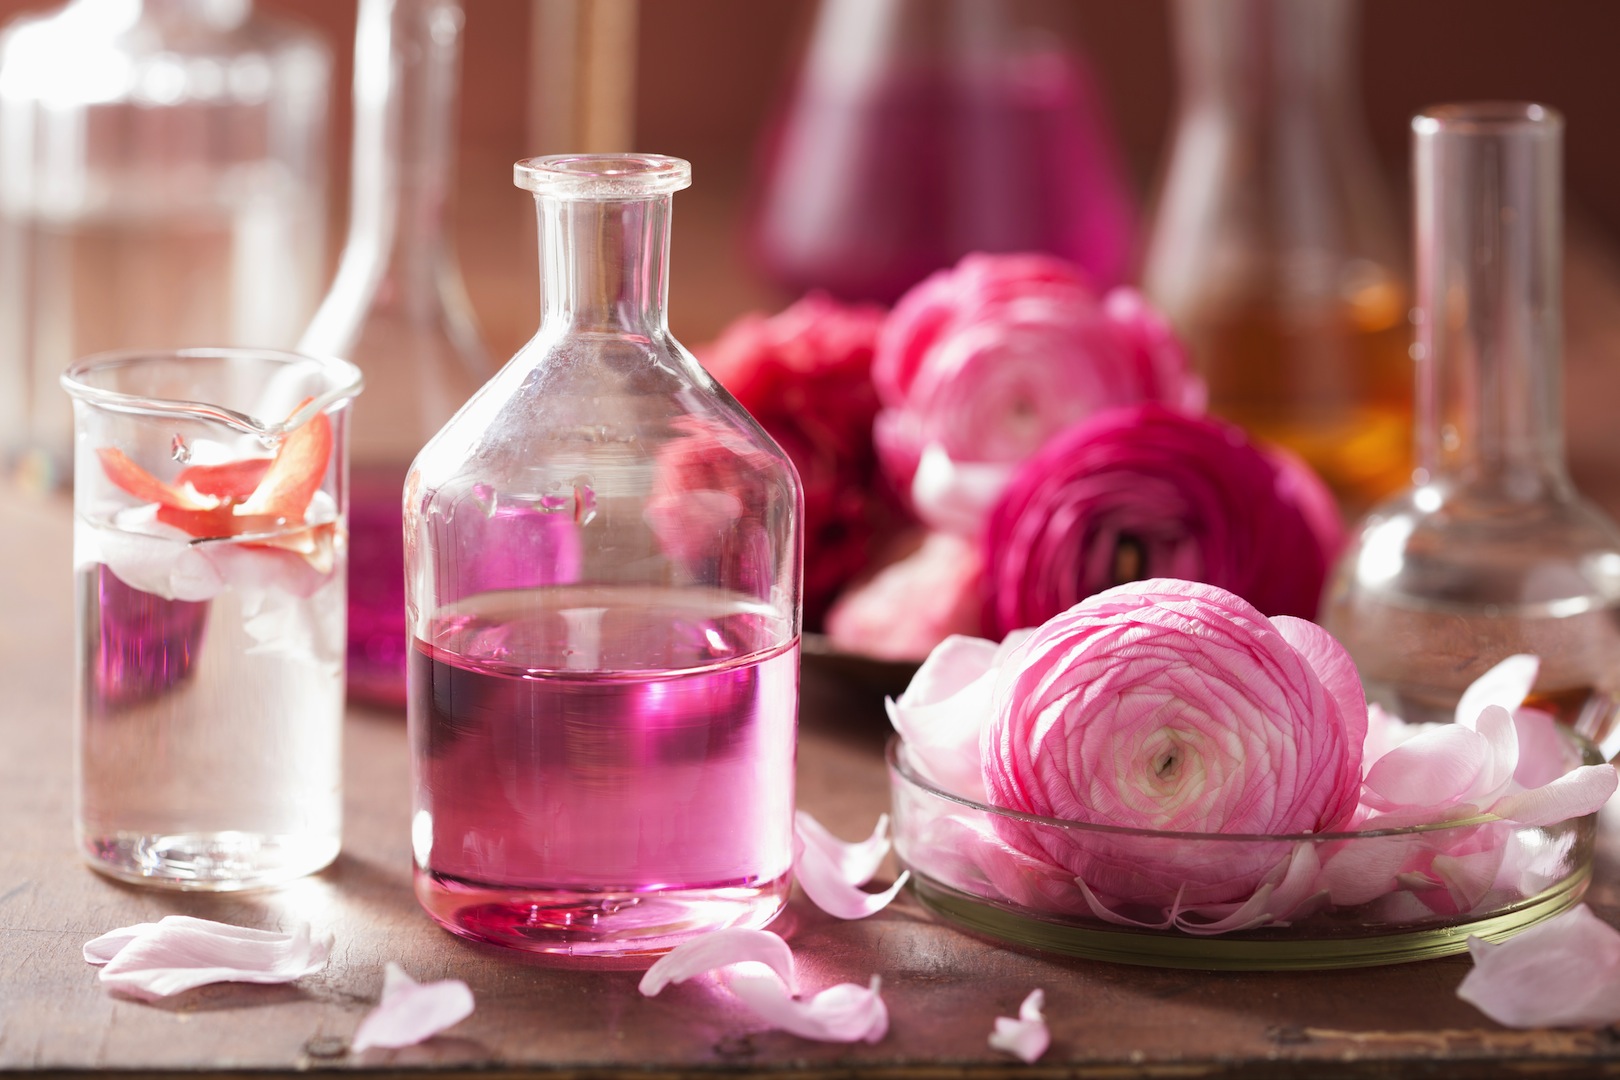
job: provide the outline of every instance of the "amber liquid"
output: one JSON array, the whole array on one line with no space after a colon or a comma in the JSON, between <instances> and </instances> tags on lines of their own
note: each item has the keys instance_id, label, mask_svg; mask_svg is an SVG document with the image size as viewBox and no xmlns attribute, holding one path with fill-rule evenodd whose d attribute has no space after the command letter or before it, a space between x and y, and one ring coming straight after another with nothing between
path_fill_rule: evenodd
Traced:
<instances>
[{"instance_id":1,"label":"amber liquid","mask_svg":"<svg viewBox=\"0 0 1620 1080\"><path fill-rule=\"evenodd\" d=\"M1209 387L1211 411L1239 424L1263 440L1287 446L1304 458L1329 484L1347 515L1354 517L1411 482L1413 369L1409 354L1410 335L1404 290L1390 284L1370 287L1334 309L1295 312L1267 302L1239 304L1195 314L1186 323L1187 338Z\"/></svg>"}]
</instances>

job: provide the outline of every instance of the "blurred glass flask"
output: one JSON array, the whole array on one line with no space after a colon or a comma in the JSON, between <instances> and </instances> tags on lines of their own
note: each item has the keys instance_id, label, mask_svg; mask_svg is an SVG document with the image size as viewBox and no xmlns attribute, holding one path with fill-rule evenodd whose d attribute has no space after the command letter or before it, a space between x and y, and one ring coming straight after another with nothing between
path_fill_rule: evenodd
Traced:
<instances>
[{"instance_id":1,"label":"blurred glass flask","mask_svg":"<svg viewBox=\"0 0 1620 1080\"><path fill-rule=\"evenodd\" d=\"M455 161L455 117L463 10L460 0L361 0L356 39L352 184L349 233L335 280L298 347L310 355L337 355L360 365L375 396L355 416L351 444L348 687L351 698L394 707L404 707L406 650L402 494L406 472L419 449L491 373L455 259L446 217Z\"/></svg>"},{"instance_id":2,"label":"blurred glass flask","mask_svg":"<svg viewBox=\"0 0 1620 1080\"><path fill-rule=\"evenodd\" d=\"M1027 0L822 0L797 83L765 146L763 175L753 213L751 243L756 261L773 279L794 290L821 288L845 299L891 303L924 277L974 251L1046 250L1080 264L1100 288L1116 284L1126 275L1135 240L1136 208L1106 111L1085 59L1051 29L1064 21L1065 4Z\"/></svg>"},{"instance_id":3,"label":"blurred glass flask","mask_svg":"<svg viewBox=\"0 0 1620 1080\"><path fill-rule=\"evenodd\" d=\"M1409 359L1408 291L1394 218L1365 131L1354 72L1355 0L1177 0L1174 11L1180 85L1178 116L1152 219L1143 276L1144 291L1176 322L1209 384L1212 410L1300 454L1328 481L1343 505L1357 513L1410 480L1411 365Z\"/></svg>"},{"instance_id":4,"label":"blurred glass flask","mask_svg":"<svg viewBox=\"0 0 1620 1080\"><path fill-rule=\"evenodd\" d=\"M18 20L0 38L0 422L7 465L33 487L67 483L72 437L71 413L56 380L74 358L106 349L228 345L284 347L293 343L313 308L323 270L326 221L325 141L331 57L316 34L254 10L250 0L74 0L52 14Z\"/></svg>"},{"instance_id":5,"label":"blurred glass flask","mask_svg":"<svg viewBox=\"0 0 1620 1080\"><path fill-rule=\"evenodd\" d=\"M1418 429L1416 486L1374 509L1341 559L1328 595L1323 620L1355 658L1370 699L1410 721L1447 721L1466 685L1512 653L1534 653L1542 659L1532 702L1572 724L1606 751L1620 700L1620 531L1575 491L1565 470L1561 408L1561 116L1543 106L1490 104L1437 107L1413 120L1417 286Z\"/></svg>"}]
</instances>

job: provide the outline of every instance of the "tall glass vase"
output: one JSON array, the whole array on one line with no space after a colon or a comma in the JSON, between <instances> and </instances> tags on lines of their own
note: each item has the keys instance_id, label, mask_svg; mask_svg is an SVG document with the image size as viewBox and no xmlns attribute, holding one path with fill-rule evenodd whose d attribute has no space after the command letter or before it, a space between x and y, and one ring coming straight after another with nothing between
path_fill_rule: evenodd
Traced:
<instances>
[{"instance_id":1,"label":"tall glass vase","mask_svg":"<svg viewBox=\"0 0 1620 1080\"><path fill-rule=\"evenodd\" d=\"M447 213L455 153L454 124L463 11L460 0L361 0L358 17L354 93L354 134L349 234L334 283L300 342L301 352L344 357L366 372L372 396L354 418L350 498L351 568L349 579L348 686L350 698L393 707L404 706L406 643L401 498L406 471L419 449L493 370L474 321L449 236Z\"/></svg>"},{"instance_id":2,"label":"tall glass vase","mask_svg":"<svg viewBox=\"0 0 1620 1080\"><path fill-rule=\"evenodd\" d=\"M0 455L34 487L67 482L72 448L72 416L57 380L72 360L107 349L218 346L288 347L296 339L318 297L326 239L326 126L331 57L316 33L253 9L251 0L74 0L50 15L19 20L0 35Z\"/></svg>"},{"instance_id":3,"label":"tall glass vase","mask_svg":"<svg viewBox=\"0 0 1620 1080\"><path fill-rule=\"evenodd\" d=\"M1143 275L1144 290L1176 322L1208 383L1211 408L1263 438L1292 447L1325 478L1346 508L1357 513L1409 482L1411 396L1407 286L1395 221L1365 130L1354 69L1356 0L1176 0L1174 10L1180 92L1175 129L1152 220Z\"/></svg>"},{"instance_id":4,"label":"tall glass vase","mask_svg":"<svg viewBox=\"0 0 1620 1080\"><path fill-rule=\"evenodd\" d=\"M1532 653L1542 658L1534 699L1596 742L1610 734L1620 696L1620 531L1574 490L1565 468L1561 411L1561 116L1540 105L1490 104L1434 108L1413 120L1417 286L1418 432L1416 486L1372 511L1340 562L1326 602L1325 621L1355 658L1371 699L1411 721L1448 720L1462 691L1472 680L1509 654Z\"/></svg>"},{"instance_id":5,"label":"tall glass vase","mask_svg":"<svg viewBox=\"0 0 1620 1080\"><path fill-rule=\"evenodd\" d=\"M649 155L537 158L517 164L516 183L535 194L540 220L542 322L538 334L423 448L406 481L406 525L416 894L433 919L459 935L518 949L588 960L658 953L705 929L762 925L777 915L789 892L801 609L801 490L790 460L669 333L665 311L670 196L690 182L687 162Z\"/></svg>"}]
</instances>

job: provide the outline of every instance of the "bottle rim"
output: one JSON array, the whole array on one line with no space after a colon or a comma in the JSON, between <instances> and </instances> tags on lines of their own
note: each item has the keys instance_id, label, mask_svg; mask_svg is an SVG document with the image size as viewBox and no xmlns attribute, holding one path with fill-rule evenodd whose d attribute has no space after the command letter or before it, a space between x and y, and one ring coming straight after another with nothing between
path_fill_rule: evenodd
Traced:
<instances>
[{"instance_id":1,"label":"bottle rim","mask_svg":"<svg viewBox=\"0 0 1620 1080\"><path fill-rule=\"evenodd\" d=\"M1489 136L1555 134L1564 127L1564 117L1558 109L1535 102L1489 101L1438 105L1427 108L1412 118L1412 131L1419 137L1432 137L1444 135L1474 135Z\"/></svg>"},{"instance_id":2,"label":"bottle rim","mask_svg":"<svg viewBox=\"0 0 1620 1080\"><path fill-rule=\"evenodd\" d=\"M691 166L685 159L655 154L619 153L615 154L576 154L550 155L519 160L514 166L514 184L539 196L603 201L644 199L669 194L687 187L691 184Z\"/></svg>"}]
</instances>

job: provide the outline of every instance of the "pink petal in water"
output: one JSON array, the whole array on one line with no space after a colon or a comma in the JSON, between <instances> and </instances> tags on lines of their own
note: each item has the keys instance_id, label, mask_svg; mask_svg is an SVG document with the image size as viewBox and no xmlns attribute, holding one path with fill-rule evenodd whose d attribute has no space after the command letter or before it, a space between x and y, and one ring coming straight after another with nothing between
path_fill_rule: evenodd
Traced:
<instances>
[{"instance_id":1,"label":"pink petal in water","mask_svg":"<svg viewBox=\"0 0 1620 1080\"><path fill-rule=\"evenodd\" d=\"M654 997L667 985L723 968L722 981L747 1008L771 1026L811 1040L843 1042L880 1040L888 1029L887 1011L879 993L880 981L875 975L867 988L846 982L819 992L807 999L799 999L793 956L785 941L775 934L764 930L729 929L707 934L675 948L654 964L641 981L640 993Z\"/></svg>"},{"instance_id":2,"label":"pink petal in water","mask_svg":"<svg viewBox=\"0 0 1620 1080\"><path fill-rule=\"evenodd\" d=\"M1458 988L1458 995L1501 1024L1512 1027L1601 1027L1620 1021L1620 934L1582 904L1499 944L1470 936L1468 943L1475 965Z\"/></svg>"},{"instance_id":3,"label":"pink petal in water","mask_svg":"<svg viewBox=\"0 0 1620 1080\"><path fill-rule=\"evenodd\" d=\"M469 1016L474 1008L473 996L465 981L450 979L424 984L416 983L397 963L389 962L385 968L383 989L379 1003L361 1022L350 1048L356 1053L372 1047L397 1048L415 1045L432 1037Z\"/></svg>"},{"instance_id":4,"label":"pink petal in water","mask_svg":"<svg viewBox=\"0 0 1620 1080\"><path fill-rule=\"evenodd\" d=\"M287 983L323 969L332 944L329 936L314 938L306 925L291 934L247 928L173 914L155 923L114 930L84 945L86 961L105 965L99 978L110 989L146 1001L216 982Z\"/></svg>"},{"instance_id":5,"label":"pink petal in water","mask_svg":"<svg viewBox=\"0 0 1620 1080\"><path fill-rule=\"evenodd\" d=\"M797 878L806 895L823 911L843 919L864 918L881 910L891 902L909 878L909 872L903 872L888 889L878 893L869 893L859 888L871 879L889 848L887 815L881 816L872 836L866 841L847 843L835 838L811 816L801 811L795 816L795 869Z\"/></svg>"},{"instance_id":6,"label":"pink petal in water","mask_svg":"<svg viewBox=\"0 0 1620 1080\"><path fill-rule=\"evenodd\" d=\"M1038 988L1030 993L1020 1006L1018 1018L996 1017L994 1030L988 1040L991 1048L1012 1054L1027 1063L1033 1063L1045 1053L1050 1043L1050 1035L1042 1014L1044 1003L1044 991Z\"/></svg>"}]
</instances>

